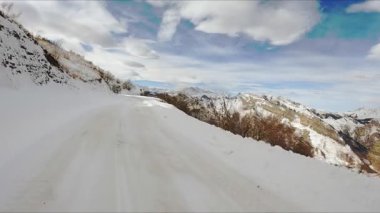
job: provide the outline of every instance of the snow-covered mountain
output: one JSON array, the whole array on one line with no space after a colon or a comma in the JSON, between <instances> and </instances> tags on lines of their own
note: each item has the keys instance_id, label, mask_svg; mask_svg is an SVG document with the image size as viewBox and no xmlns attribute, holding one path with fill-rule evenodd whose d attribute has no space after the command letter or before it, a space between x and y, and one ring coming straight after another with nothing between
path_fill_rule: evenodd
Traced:
<instances>
[{"instance_id":1,"label":"snow-covered mountain","mask_svg":"<svg viewBox=\"0 0 380 213\"><path fill-rule=\"evenodd\" d=\"M380 179L376 176L364 175L295 154L249 138L244 138L190 117L169 104L155 98L121 94L132 85L119 81L76 54L68 52L41 38L36 39L21 26L0 14L0 212L66 211L114 212L119 211L144 212L181 212L294 211L299 212L376 211L380 210ZM262 116L272 115L282 118L284 122L319 138L316 145L318 157L333 163L358 168L362 163L362 157L352 151L334 126L339 127L340 119L351 119L352 125L360 125L360 133L370 132L374 134L378 131L369 120L358 120L333 114L322 114L303 106L284 99L247 94L225 98L193 88L187 91L187 100L199 100L198 104L207 108L212 101L219 106L227 100L228 105L244 114L253 111ZM331 126L322 122L332 117ZM376 158L377 148L368 155ZM340 154L352 160L349 165Z\"/></svg>"},{"instance_id":2,"label":"snow-covered mountain","mask_svg":"<svg viewBox=\"0 0 380 213\"><path fill-rule=\"evenodd\" d=\"M221 95L212 91L203 89L196 87L186 87L178 90L168 91L168 92L172 94L177 94L179 93L184 94L188 96L194 97L198 97L205 96L203 95L210 97L219 96Z\"/></svg>"},{"instance_id":3,"label":"snow-covered mountain","mask_svg":"<svg viewBox=\"0 0 380 213\"><path fill-rule=\"evenodd\" d=\"M261 118L265 118L274 117L280 119L282 123L287 125L295 129L295 133L304 138L302 142L310 145L313 149L313 157L327 162L334 165L349 167L355 170L369 172L380 171L378 155L375 151L380 144L379 138L380 132L380 126L376 120L368 116L364 119L350 113L341 113L341 114L321 112L281 97L265 96L261 96L253 94L239 94L235 96L229 96L219 95L208 91L203 94L201 89L187 89L168 93L169 95L178 97L188 103L190 108L195 109L193 113L187 113L204 121L213 123L209 116L215 109L220 112L227 108L231 113L238 112L242 118L245 114L253 114ZM286 145L282 147L288 149L299 152Z\"/></svg>"},{"instance_id":4,"label":"snow-covered mountain","mask_svg":"<svg viewBox=\"0 0 380 213\"><path fill-rule=\"evenodd\" d=\"M380 108L372 108L374 109L366 108L359 108L359 109L352 111L344 113L342 114L346 115L360 119L362 119L375 118L380 120Z\"/></svg>"},{"instance_id":5,"label":"snow-covered mountain","mask_svg":"<svg viewBox=\"0 0 380 213\"><path fill-rule=\"evenodd\" d=\"M239 102L239 106L237 110L242 111L246 113L253 110L264 116L271 116L280 117L284 123L285 122L294 127L301 132L306 133L309 138L308 142L315 148L315 158L322 159L329 163L336 165L341 165L356 168L360 168L362 165L360 158L356 155L340 136L338 132L331 126L326 123L310 109L302 105L280 97L266 96L262 97L249 94L238 95L235 101Z\"/></svg>"}]
</instances>

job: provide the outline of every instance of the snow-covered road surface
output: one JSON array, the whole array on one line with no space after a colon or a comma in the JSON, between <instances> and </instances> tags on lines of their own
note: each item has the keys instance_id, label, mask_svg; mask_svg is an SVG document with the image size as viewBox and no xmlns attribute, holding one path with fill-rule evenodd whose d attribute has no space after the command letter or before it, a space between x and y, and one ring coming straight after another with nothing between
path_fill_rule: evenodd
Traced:
<instances>
[{"instance_id":1,"label":"snow-covered road surface","mask_svg":"<svg viewBox=\"0 0 380 213\"><path fill-rule=\"evenodd\" d=\"M380 178L372 178L356 174L343 168L336 168L315 160L292 154L249 139L244 139L191 118L169 105L150 98L127 96L78 95L73 92L52 96L48 93L39 92L1 91L0 119L0 211L183 211L372 211L380 210Z\"/></svg>"}]
</instances>

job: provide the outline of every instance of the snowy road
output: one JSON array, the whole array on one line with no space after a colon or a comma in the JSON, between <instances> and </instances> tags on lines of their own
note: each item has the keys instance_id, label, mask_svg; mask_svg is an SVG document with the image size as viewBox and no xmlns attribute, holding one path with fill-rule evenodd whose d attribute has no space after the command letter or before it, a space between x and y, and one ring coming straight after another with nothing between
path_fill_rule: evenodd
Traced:
<instances>
[{"instance_id":1,"label":"snowy road","mask_svg":"<svg viewBox=\"0 0 380 213\"><path fill-rule=\"evenodd\" d=\"M1 115L5 119L1 122L0 193L0 211L14 210L19 211L277 211L330 210L380 210L379 198L380 180L376 178L370 178L323 164L314 160L296 156L260 143L245 145L249 140L238 137L198 121L171 107L154 99L138 97L118 97L106 99L101 103L95 98L87 103L83 101L76 105L66 106L46 99L28 108L36 112L29 117L22 113L25 107L18 105L17 98L0 107ZM312 167L311 172L303 171L304 165ZM342 175L347 175L346 181L338 180ZM285 164L274 157L290 161ZM46 107L47 101L56 108ZM322 186L315 186L317 180ZM302 172L288 174L298 170ZM13 107L13 113L8 112ZM319 177L312 176L321 173ZM270 177L279 175L283 177Z\"/></svg>"}]
</instances>

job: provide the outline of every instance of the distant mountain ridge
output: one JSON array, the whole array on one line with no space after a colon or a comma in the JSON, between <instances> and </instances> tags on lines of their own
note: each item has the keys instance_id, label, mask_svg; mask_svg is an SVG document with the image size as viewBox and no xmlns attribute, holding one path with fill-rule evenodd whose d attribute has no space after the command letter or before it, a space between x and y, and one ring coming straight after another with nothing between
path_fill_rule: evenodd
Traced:
<instances>
[{"instance_id":1,"label":"distant mountain ridge","mask_svg":"<svg viewBox=\"0 0 380 213\"><path fill-rule=\"evenodd\" d=\"M380 119L380 108L358 108L360 109L356 109L356 110L343 113L345 115L352 116L350 117L355 117L359 119L366 119L370 118Z\"/></svg>"}]
</instances>

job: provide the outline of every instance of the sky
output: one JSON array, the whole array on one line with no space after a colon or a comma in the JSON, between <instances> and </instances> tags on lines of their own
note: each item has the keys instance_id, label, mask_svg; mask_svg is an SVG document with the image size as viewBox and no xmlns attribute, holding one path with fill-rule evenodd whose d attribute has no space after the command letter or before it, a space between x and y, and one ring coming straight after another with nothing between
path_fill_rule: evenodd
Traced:
<instances>
[{"instance_id":1,"label":"sky","mask_svg":"<svg viewBox=\"0 0 380 213\"><path fill-rule=\"evenodd\" d=\"M24 0L14 2L14 12L22 12L17 20L33 33L58 42L65 48L80 53L97 65L123 79L130 79L140 85L168 88L179 88L193 86L234 94L242 92L283 96L314 108L329 111L346 111L361 107L380 108L380 1L370 0L307 0L225 1L162 1L158 0L78 1L38 1Z\"/></svg>"}]
</instances>

